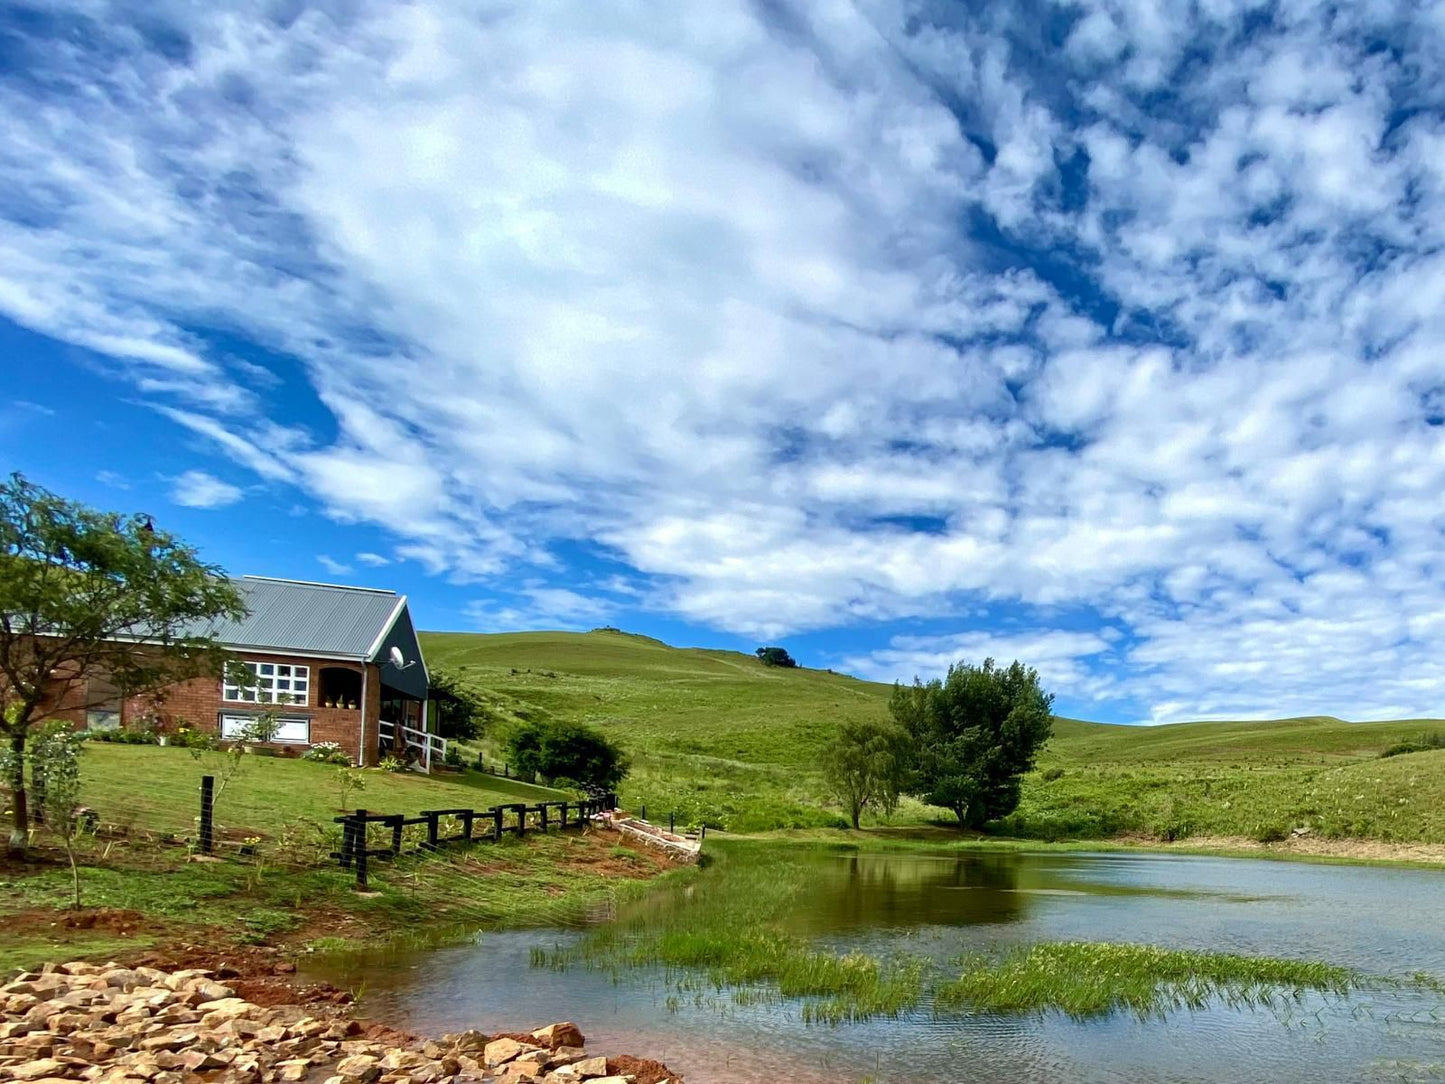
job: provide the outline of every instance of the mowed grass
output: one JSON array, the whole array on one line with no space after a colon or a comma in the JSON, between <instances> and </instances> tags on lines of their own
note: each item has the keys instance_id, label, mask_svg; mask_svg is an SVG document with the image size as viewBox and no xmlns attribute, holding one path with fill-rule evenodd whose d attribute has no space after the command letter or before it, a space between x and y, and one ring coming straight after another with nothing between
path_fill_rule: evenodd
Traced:
<instances>
[{"instance_id":1,"label":"mowed grass","mask_svg":"<svg viewBox=\"0 0 1445 1084\"><path fill-rule=\"evenodd\" d=\"M773 669L741 653L674 648L649 638L611 631L502 634L423 633L429 662L455 671L488 702L494 733L516 719L561 717L595 724L617 738L635 759L622 798L634 808L645 804L654 821L675 812L681 821L736 831L841 827L841 810L830 803L815 765L819 751L843 720L885 717L891 687L823 671ZM991 830L1030 839L1100 839L1124 836L1174 840L1200 836L1231 836L1271 842L1300 829L1328 838L1445 843L1445 749L1378 759L1387 748L1445 728L1440 719L1351 724L1328 716L1256 722L1204 722L1152 727L1106 725L1061 718L1037 769L1025 779L1021 809ZM892 819L865 815L865 826L919 824L950 819L942 810L907 800Z\"/></svg>"},{"instance_id":2,"label":"mowed grass","mask_svg":"<svg viewBox=\"0 0 1445 1084\"><path fill-rule=\"evenodd\" d=\"M569 796L559 791L474 772L431 776L370 770L362 771L363 787L342 793L343 770L336 766L288 758L248 755L215 804L215 820L231 836L275 837L300 821L329 826L340 813L360 807L377 812L413 815L423 809L486 808L496 804L560 800ZM198 759L182 748L91 743L85 746L82 763L82 803L94 809L104 823L186 836L194 833L199 810L199 787L202 774L222 775L226 760L221 754L204 754Z\"/></svg>"}]
</instances>

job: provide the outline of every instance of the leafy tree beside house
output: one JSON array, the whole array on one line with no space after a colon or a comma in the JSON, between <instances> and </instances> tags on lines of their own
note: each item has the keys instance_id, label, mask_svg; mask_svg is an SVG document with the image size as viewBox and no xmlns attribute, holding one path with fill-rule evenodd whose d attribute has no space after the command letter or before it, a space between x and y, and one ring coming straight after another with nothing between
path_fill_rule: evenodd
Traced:
<instances>
[{"instance_id":1,"label":"leafy tree beside house","mask_svg":"<svg viewBox=\"0 0 1445 1084\"><path fill-rule=\"evenodd\" d=\"M241 597L217 567L202 562L193 548L152 526L148 517L98 511L56 495L16 474L0 485L0 732L3 776L12 800L11 850L27 846L30 819L25 780L30 736L61 708L73 710L99 706L89 698L91 679L104 679L107 698L117 689L126 697L154 693L177 681L223 671L227 653L204 630L221 618L240 618L244 613Z\"/></svg>"},{"instance_id":2,"label":"leafy tree beside house","mask_svg":"<svg viewBox=\"0 0 1445 1084\"><path fill-rule=\"evenodd\" d=\"M1004 668L987 658L981 666L962 664L951 666L945 678L910 686L896 685L889 704L892 717L909 735L914 761L913 790L925 801L952 810L962 826L977 828L1016 809L1019 801L1021 776L1032 768L1037 754L1052 733L1052 695L1043 691L1036 671L1016 661Z\"/></svg>"},{"instance_id":3,"label":"leafy tree beside house","mask_svg":"<svg viewBox=\"0 0 1445 1084\"><path fill-rule=\"evenodd\" d=\"M429 698L436 712L437 734L448 740L471 740L481 736L483 725L488 715L487 709L480 698L462 683L460 676L453 672L439 668L430 671Z\"/></svg>"}]
</instances>

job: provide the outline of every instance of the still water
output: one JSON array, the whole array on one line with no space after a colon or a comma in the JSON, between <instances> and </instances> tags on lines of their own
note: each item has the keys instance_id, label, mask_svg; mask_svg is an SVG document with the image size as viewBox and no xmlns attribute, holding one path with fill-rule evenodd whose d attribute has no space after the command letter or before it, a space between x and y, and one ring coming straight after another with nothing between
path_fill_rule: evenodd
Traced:
<instances>
[{"instance_id":1,"label":"still water","mask_svg":"<svg viewBox=\"0 0 1445 1084\"><path fill-rule=\"evenodd\" d=\"M1233 1010L1221 1006L1142 1021L1124 1014L1081 1022L1056 1013L1016 1017L976 1014L936 1016L928 1006L903 1017L837 1026L803 1023L797 1005L774 1002L740 1006L726 992L678 997L661 970L612 972L532 968L531 949L569 944L585 931L558 929L480 935L473 944L320 964L314 976L363 989L366 1014L421 1032L509 1030L570 1018L580 1024L592 1049L659 1058L694 1084L746 1081L1270 1081L1293 1082L1445 1080L1445 1008L1437 995L1406 991L1310 998L1286 1010ZM1445 977L1445 873L1165 855L902 853L798 856L813 867L809 906L789 917L795 930L827 945L884 954L903 952L946 961L966 952L1042 940L1102 940L1322 960L1379 975L1404 976L1421 970ZM707 892L707 871L691 891Z\"/></svg>"}]
</instances>

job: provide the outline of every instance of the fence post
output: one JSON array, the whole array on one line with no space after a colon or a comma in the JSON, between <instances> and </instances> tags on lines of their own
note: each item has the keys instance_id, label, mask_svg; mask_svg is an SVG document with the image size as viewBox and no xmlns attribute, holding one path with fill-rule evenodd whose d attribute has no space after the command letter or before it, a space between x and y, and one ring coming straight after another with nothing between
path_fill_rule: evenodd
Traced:
<instances>
[{"instance_id":1,"label":"fence post","mask_svg":"<svg viewBox=\"0 0 1445 1084\"><path fill-rule=\"evenodd\" d=\"M355 888L360 892L368 889L368 866L366 809L358 809L355 816L353 832L353 843L356 875Z\"/></svg>"},{"instance_id":2,"label":"fence post","mask_svg":"<svg viewBox=\"0 0 1445 1084\"><path fill-rule=\"evenodd\" d=\"M493 806L490 811L494 821L493 834L492 838L494 842L500 841L503 827L503 810L501 806Z\"/></svg>"},{"instance_id":3,"label":"fence post","mask_svg":"<svg viewBox=\"0 0 1445 1084\"><path fill-rule=\"evenodd\" d=\"M538 805L540 816L540 830L545 834L548 828L548 812L547 803L543 802Z\"/></svg>"},{"instance_id":4,"label":"fence post","mask_svg":"<svg viewBox=\"0 0 1445 1084\"><path fill-rule=\"evenodd\" d=\"M640 819L645 822L647 819L647 808L645 804L640 807Z\"/></svg>"},{"instance_id":5,"label":"fence post","mask_svg":"<svg viewBox=\"0 0 1445 1084\"><path fill-rule=\"evenodd\" d=\"M472 840L473 832L473 823L475 815L475 811L468 809L462 816L464 828L464 841L469 844Z\"/></svg>"},{"instance_id":6,"label":"fence post","mask_svg":"<svg viewBox=\"0 0 1445 1084\"><path fill-rule=\"evenodd\" d=\"M526 826L526 818L527 808L525 803L521 803L514 806L518 819L517 833L519 838L525 836Z\"/></svg>"},{"instance_id":7,"label":"fence post","mask_svg":"<svg viewBox=\"0 0 1445 1084\"><path fill-rule=\"evenodd\" d=\"M504 777L510 777L509 767L508 763L504 762Z\"/></svg>"},{"instance_id":8,"label":"fence post","mask_svg":"<svg viewBox=\"0 0 1445 1084\"><path fill-rule=\"evenodd\" d=\"M426 818L426 824L427 838L425 846L428 851L435 851L438 847L438 832L439 814L434 811L423 811L422 815Z\"/></svg>"},{"instance_id":9,"label":"fence post","mask_svg":"<svg viewBox=\"0 0 1445 1084\"><path fill-rule=\"evenodd\" d=\"M200 792L201 796L198 848L201 854L212 854L214 841L213 818L214 780L213 775L204 775L201 780Z\"/></svg>"},{"instance_id":10,"label":"fence post","mask_svg":"<svg viewBox=\"0 0 1445 1084\"><path fill-rule=\"evenodd\" d=\"M704 820L700 828L699 839L699 845L705 840L706 832L706 824Z\"/></svg>"},{"instance_id":11,"label":"fence post","mask_svg":"<svg viewBox=\"0 0 1445 1084\"><path fill-rule=\"evenodd\" d=\"M669 834L675 834L675 812L669 812Z\"/></svg>"},{"instance_id":12,"label":"fence post","mask_svg":"<svg viewBox=\"0 0 1445 1084\"><path fill-rule=\"evenodd\" d=\"M390 825L392 832L391 852L394 857L400 856L401 852L403 832L403 826L402 822L404 818L400 815L396 815Z\"/></svg>"}]
</instances>

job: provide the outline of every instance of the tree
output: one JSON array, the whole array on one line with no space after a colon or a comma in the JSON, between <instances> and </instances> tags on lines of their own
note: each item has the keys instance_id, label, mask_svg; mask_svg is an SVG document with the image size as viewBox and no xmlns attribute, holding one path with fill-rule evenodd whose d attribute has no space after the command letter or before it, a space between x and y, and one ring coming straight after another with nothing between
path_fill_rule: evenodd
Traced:
<instances>
[{"instance_id":1,"label":"tree","mask_svg":"<svg viewBox=\"0 0 1445 1084\"><path fill-rule=\"evenodd\" d=\"M853 828L859 829L861 814L866 806L875 805L889 815L895 810L906 779L908 734L901 728L886 721L861 720L844 722L835 738L823 751L821 764L826 784L834 796L848 808Z\"/></svg>"},{"instance_id":2,"label":"tree","mask_svg":"<svg viewBox=\"0 0 1445 1084\"><path fill-rule=\"evenodd\" d=\"M226 653L207 631L221 618L238 618L245 613L240 595L218 567L201 562L195 550L150 524L149 517L100 512L59 497L15 474L0 487L0 735L8 746L5 767L13 802L12 851L26 847L30 821L25 782L28 737L37 726L60 711L100 706L88 691L92 679L104 679L107 699L118 689L126 697L156 693L178 680L222 672Z\"/></svg>"},{"instance_id":3,"label":"tree","mask_svg":"<svg viewBox=\"0 0 1445 1084\"><path fill-rule=\"evenodd\" d=\"M628 760L619 747L598 730L577 722L561 720L527 721L513 728L507 739L508 757L521 774L536 774L546 781L566 779L584 785L610 790L616 787L626 775L629 765Z\"/></svg>"},{"instance_id":4,"label":"tree","mask_svg":"<svg viewBox=\"0 0 1445 1084\"><path fill-rule=\"evenodd\" d=\"M1037 754L1052 733L1052 695L1043 691L1036 671L1016 661L1004 669L996 666L993 659L986 659L981 667L963 663L951 667L943 680L895 686L889 707L895 721L908 732L916 759L915 792L927 802L953 810L963 826L977 828L1016 809L1020 794L1020 777L1032 768Z\"/></svg>"},{"instance_id":5,"label":"tree","mask_svg":"<svg viewBox=\"0 0 1445 1084\"><path fill-rule=\"evenodd\" d=\"M797 663L783 647L771 646L773 647L760 647L754 652L764 665L785 668L797 668Z\"/></svg>"},{"instance_id":6,"label":"tree","mask_svg":"<svg viewBox=\"0 0 1445 1084\"><path fill-rule=\"evenodd\" d=\"M436 733L448 740L470 740L481 736L483 722L487 715L487 710L480 698L463 684L458 674L442 669L431 670L429 697L436 711Z\"/></svg>"},{"instance_id":7,"label":"tree","mask_svg":"<svg viewBox=\"0 0 1445 1084\"><path fill-rule=\"evenodd\" d=\"M32 773L43 786L43 822L46 828L59 839L64 849L71 869L74 908L79 910L82 906L80 879L75 854L75 844L79 826L78 810L80 797L80 755L83 742L80 736L64 724L52 724L40 733L31 750Z\"/></svg>"}]
</instances>

